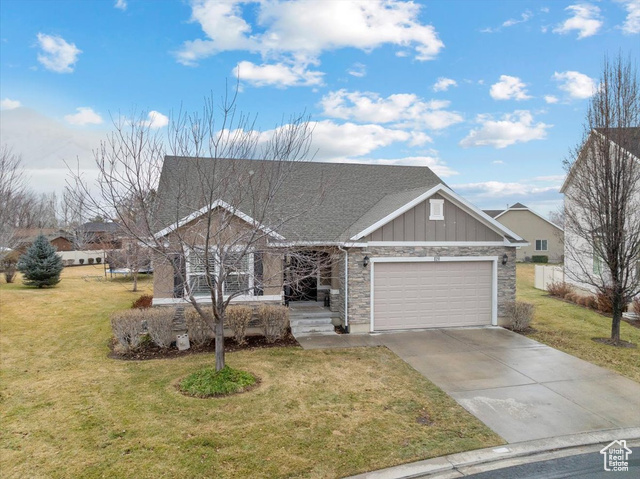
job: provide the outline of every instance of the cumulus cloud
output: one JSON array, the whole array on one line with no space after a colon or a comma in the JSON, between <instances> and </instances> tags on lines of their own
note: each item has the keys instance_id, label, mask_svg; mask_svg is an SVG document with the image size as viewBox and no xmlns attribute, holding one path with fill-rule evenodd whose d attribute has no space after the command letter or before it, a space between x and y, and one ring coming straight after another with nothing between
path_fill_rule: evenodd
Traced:
<instances>
[{"instance_id":1,"label":"cumulus cloud","mask_svg":"<svg viewBox=\"0 0 640 479\"><path fill-rule=\"evenodd\" d=\"M472 129L469 133L459 144L464 148L480 146L493 146L494 148L501 149L516 143L522 143L546 138L546 130L552 126L541 122L534 123L533 117L529 111L525 110L517 110L510 114L506 114L499 120L495 120L489 115L478 115L476 120L481 126L476 129Z\"/></svg>"},{"instance_id":2,"label":"cumulus cloud","mask_svg":"<svg viewBox=\"0 0 640 479\"><path fill-rule=\"evenodd\" d=\"M566 92L572 99L585 99L591 97L595 92L597 88L596 81L590 77L577 71L567 71L563 72L555 72L552 78L559 83L558 88Z\"/></svg>"},{"instance_id":3,"label":"cumulus cloud","mask_svg":"<svg viewBox=\"0 0 640 479\"><path fill-rule=\"evenodd\" d=\"M69 43L59 36L37 33L38 44L41 51L38 55L38 61L47 69L59 73L69 73L73 72L74 66L78 59L78 55L83 52L74 45L76 44Z\"/></svg>"},{"instance_id":4,"label":"cumulus cloud","mask_svg":"<svg viewBox=\"0 0 640 479\"><path fill-rule=\"evenodd\" d=\"M443 77L439 77L436 82L433 86L433 90L436 91L446 91L450 88L448 87L457 86L457 82L454 80L449 78Z\"/></svg>"},{"instance_id":5,"label":"cumulus cloud","mask_svg":"<svg viewBox=\"0 0 640 479\"><path fill-rule=\"evenodd\" d=\"M406 50L411 49L416 60L421 61L434 59L444 46L433 26L421 23L419 18L421 5L411 2L401 2L390 0L370 0L366 2L351 0L328 2L317 0L301 2L274 0L270 2L233 0L222 2L218 0L191 0L192 13L190 21L200 24L205 38L185 42L176 54L178 62L188 65L195 65L198 61L221 52L242 50L260 54L264 60L275 61L280 64L286 62L304 65L317 64L321 52L346 48L354 48L367 51L389 44ZM255 25L251 25L244 15L243 9L255 11Z\"/></svg>"},{"instance_id":6,"label":"cumulus cloud","mask_svg":"<svg viewBox=\"0 0 640 479\"><path fill-rule=\"evenodd\" d=\"M310 71L303 65L287 65L283 63L257 65L248 61L243 61L238 63L232 72L234 76L255 86L267 86L269 85L279 87L300 86L321 85L324 73L317 71Z\"/></svg>"},{"instance_id":7,"label":"cumulus cloud","mask_svg":"<svg viewBox=\"0 0 640 479\"><path fill-rule=\"evenodd\" d=\"M361 122L383 123L390 123L397 127L424 128L435 130L443 129L463 121L463 117L458 113L445 110L451 103L444 100L434 100L426 101L413 94L393 94L384 98L375 93L369 92L349 91L343 89L326 94L321 101L324 116Z\"/></svg>"},{"instance_id":8,"label":"cumulus cloud","mask_svg":"<svg viewBox=\"0 0 640 479\"><path fill-rule=\"evenodd\" d=\"M552 95L545 95L544 98L545 102L549 104L553 104L558 103L559 99L556 96Z\"/></svg>"},{"instance_id":9,"label":"cumulus cloud","mask_svg":"<svg viewBox=\"0 0 640 479\"><path fill-rule=\"evenodd\" d=\"M169 118L158 111L153 110L148 113L148 119L142 122L143 125L147 126L152 129L158 129L167 126L169 122Z\"/></svg>"},{"instance_id":10,"label":"cumulus cloud","mask_svg":"<svg viewBox=\"0 0 640 479\"><path fill-rule=\"evenodd\" d=\"M4 98L0 103L0 108L3 110L12 110L21 107L21 102L17 100L13 100L8 98Z\"/></svg>"},{"instance_id":11,"label":"cumulus cloud","mask_svg":"<svg viewBox=\"0 0 640 479\"><path fill-rule=\"evenodd\" d=\"M532 98L527 93L526 88L526 84L519 79L521 78L505 75L501 75L499 81L491 86L490 91L491 97L496 100L505 100L514 99L520 101Z\"/></svg>"},{"instance_id":12,"label":"cumulus cloud","mask_svg":"<svg viewBox=\"0 0 640 479\"><path fill-rule=\"evenodd\" d=\"M360 63L354 63L351 67L347 72L348 74L359 78L362 77L366 76L366 67L364 64Z\"/></svg>"},{"instance_id":13,"label":"cumulus cloud","mask_svg":"<svg viewBox=\"0 0 640 479\"><path fill-rule=\"evenodd\" d=\"M601 19L599 7L586 3L581 3L566 7L565 10L571 12L572 16L554 28L553 33L566 34L576 31L578 32L578 39L582 39L594 35L599 31L603 24Z\"/></svg>"},{"instance_id":14,"label":"cumulus cloud","mask_svg":"<svg viewBox=\"0 0 640 479\"><path fill-rule=\"evenodd\" d=\"M126 10L128 5L126 0L116 0L114 6L116 8L124 11L125 10Z\"/></svg>"},{"instance_id":15,"label":"cumulus cloud","mask_svg":"<svg viewBox=\"0 0 640 479\"><path fill-rule=\"evenodd\" d=\"M615 0L619 3L622 4L623 8L627 11L627 15L623 24L619 27L624 33L629 35L636 34L640 33L640 0Z\"/></svg>"},{"instance_id":16,"label":"cumulus cloud","mask_svg":"<svg viewBox=\"0 0 640 479\"><path fill-rule=\"evenodd\" d=\"M69 124L78 126L82 126L90 124L103 124L103 118L90 107L78 107L76 110L77 113L64 116L64 118Z\"/></svg>"}]
</instances>

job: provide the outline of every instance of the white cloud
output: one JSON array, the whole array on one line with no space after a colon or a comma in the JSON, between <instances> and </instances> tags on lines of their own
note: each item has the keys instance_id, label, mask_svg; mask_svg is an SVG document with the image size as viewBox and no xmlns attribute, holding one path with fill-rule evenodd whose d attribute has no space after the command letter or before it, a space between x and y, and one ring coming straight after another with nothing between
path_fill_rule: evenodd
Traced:
<instances>
[{"instance_id":1,"label":"white cloud","mask_svg":"<svg viewBox=\"0 0 640 479\"><path fill-rule=\"evenodd\" d=\"M544 98L545 102L549 104L553 104L558 103L559 99L556 96L552 95L545 95Z\"/></svg>"},{"instance_id":2,"label":"white cloud","mask_svg":"<svg viewBox=\"0 0 640 479\"><path fill-rule=\"evenodd\" d=\"M448 177L458 175L459 172L446 165L446 163L437 156L437 152L434 152L434 156L419 156L405 157L393 159L370 159L366 158L356 159L350 159L328 160L331 162L333 161L342 163L363 164L390 165L396 165L429 167L434 173L440 177Z\"/></svg>"},{"instance_id":3,"label":"white cloud","mask_svg":"<svg viewBox=\"0 0 640 479\"><path fill-rule=\"evenodd\" d=\"M491 164L498 165L503 165L505 164L504 161L500 160L495 160L491 162Z\"/></svg>"},{"instance_id":4,"label":"white cloud","mask_svg":"<svg viewBox=\"0 0 640 479\"><path fill-rule=\"evenodd\" d=\"M597 86L596 81L586 75L576 71L566 71L564 72L555 72L552 78L559 82L558 88L568 93L571 98L578 99L585 99L590 97L595 93Z\"/></svg>"},{"instance_id":5,"label":"white cloud","mask_svg":"<svg viewBox=\"0 0 640 479\"><path fill-rule=\"evenodd\" d=\"M488 181L482 182L452 185L456 191L462 191L467 195L479 198L500 198L512 196L526 197L546 193L559 191L559 185L547 186L536 185L526 182L510 182Z\"/></svg>"},{"instance_id":6,"label":"white cloud","mask_svg":"<svg viewBox=\"0 0 640 479\"><path fill-rule=\"evenodd\" d=\"M375 93L354 91L352 92L342 89L326 94L322 99L323 114L330 117L361 122L384 123L390 123L398 127L406 127L425 128L433 130L442 129L463 121L463 117L458 113L445 110L451 102L443 100L435 100L425 101L414 94L393 94L384 99Z\"/></svg>"},{"instance_id":7,"label":"white cloud","mask_svg":"<svg viewBox=\"0 0 640 479\"><path fill-rule=\"evenodd\" d=\"M114 6L116 8L124 11L125 10L126 10L128 5L126 0L116 0Z\"/></svg>"},{"instance_id":8,"label":"white cloud","mask_svg":"<svg viewBox=\"0 0 640 479\"><path fill-rule=\"evenodd\" d=\"M530 99L532 96L527 95L526 84L519 79L521 78L505 75L501 75L499 81L491 86L490 91L491 97L496 100L505 100L514 99L520 101Z\"/></svg>"},{"instance_id":9,"label":"white cloud","mask_svg":"<svg viewBox=\"0 0 640 479\"><path fill-rule=\"evenodd\" d=\"M158 111L153 110L148 113L148 119L142 122L143 125L147 126L152 129L158 129L167 126L169 123L169 118Z\"/></svg>"},{"instance_id":10,"label":"white cloud","mask_svg":"<svg viewBox=\"0 0 640 479\"><path fill-rule=\"evenodd\" d=\"M489 115L478 115L476 120L481 126L477 129L472 129L469 133L459 144L464 148L480 146L492 146L499 149L504 148L513 144L546 138L546 130L552 126L541 122L534 123L533 117L529 111L525 110L518 110L510 114L504 114L501 120L495 120Z\"/></svg>"},{"instance_id":11,"label":"white cloud","mask_svg":"<svg viewBox=\"0 0 640 479\"><path fill-rule=\"evenodd\" d=\"M457 82L454 80L449 78L443 77L439 77L436 82L433 86L433 90L436 91L447 91L449 87L453 86L457 86Z\"/></svg>"},{"instance_id":12,"label":"white cloud","mask_svg":"<svg viewBox=\"0 0 640 479\"><path fill-rule=\"evenodd\" d=\"M64 119L70 124L78 126L83 126L89 124L102 124L103 120L99 114L95 112L92 108L88 107L79 107L76 109L77 113L64 116Z\"/></svg>"},{"instance_id":13,"label":"white cloud","mask_svg":"<svg viewBox=\"0 0 640 479\"><path fill-rule=\"evenodd\" d=\"M279 87L321 85L322 81L323 73L318 71L308 71L304 65L287 65L282 63L257 65L248 61L241 61L232 71L233 75L243 81L250 83L255 86L275 86Z\"/></svg>"},{"instance_id":14,"label":"white cloud","mask_svg":"<svg viewBox=\"0 0 640 479\"><path fill-rule=\"evenodd\" d=\"M423 61L435 58L444 46L433 26L421 23L419 17L421 6L412 2L401 2L390 0L370 0L365 2L354 0L327 2L319 0L300 2L277 0L270 1L214 0L191 0L192 13L191 21L201 25L205 38L185 42L176 55L178 62L188 65L194 65L200 60L224 51L244 50L261 54L264 59L308 64L315 63L323 51L351 48L369 51L387 44L407 49L412 47L415 60ZM243 9L255 12L255 28L243 17Z\"/></svg>"},{"instance_id":15,"label":"white cloud","mask_svg":"<svg viewBox=\"0 0 640 479\"><path fill-rule=\"evenodd\" d=\"M77 48L75 44L66 42L62 37L53 35L48 35L38 32L37 37L41 53L38 54L38 60L46 69L60 73L68 73L73 72L74 66L77 61L79 54L83 52Z\"/></svg>"},{"instance_id":16,"label":"white cloud","mask_svg":"<svg viewBox=\"0 0 640 479\"><path fill-rule=\"evenodd\" d=\"M12 110L21 107L21 102L17 100L13 100L8 98L4 98L0 103L0 108L3 110Z\"/></svg>"},{"instance_id":17,"label":"white cloud","mask_svg":"<svg viewBox=\"0 0 640 479\"><path fill-rule=\"evenodd\" d=\"M346 72L350 75L360 78L366 76L366 67L364 64L360 63L356 63L352 65L352 67Z\"/></svg>"},{"instance_id":18,"label":"white cloud","mask_svg":"<svg viewBox=\"0 0 640 479\"><path fill-rule=\"evenodd\" d=\"M599 31L603 24L601 19L599 7L586 3L581 3L566 7L565 10L570 11L573 15L562 23L556 26L553 30L554 33L567 34L575 30L578 31L578 39L582 39L594 35Z\"/></svg>"},{"instance_id":19,"label":"white cloud","mask_svg":"<svg viewBox=\"0 0 640 479\"><path fill-rule=\"evenodd\" d=\"M507 21L503 22L502 27L510 27L517 24L524 23L531 19L533 15L531 11L528 10L524 12L521 15L520 19L508 19Z\"/></svg>"},{"instance_id":20,"label":"white cloud","mask_svg":"<svg viewBox=\"0 0 640 479\"><path fill-rule=\"evenodd\" d=\"M622 29L623 33L631 35L640 33L640 0L615 0L619 3L621 3L626 10L627 14L625 21L620 28Z\"/></svg>"}]
</instances>

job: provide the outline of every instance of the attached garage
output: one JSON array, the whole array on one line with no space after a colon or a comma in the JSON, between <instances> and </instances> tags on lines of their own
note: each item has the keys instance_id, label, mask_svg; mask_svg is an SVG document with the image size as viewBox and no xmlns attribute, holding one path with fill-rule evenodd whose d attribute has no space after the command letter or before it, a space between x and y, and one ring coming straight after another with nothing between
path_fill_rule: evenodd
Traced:
<instances>
[{"instance_id":1,"label":"attached garage","mask_svg":"<svg viewBox=\"0 0 640 479\"><path fill-rule=\"evenodd\" d=\"M432 258L373 258L371 271L372 279L372 296L371 303L372 331L468 326L482 326L495 324L496 316L496 258L440 258L439 262Z\"/></svg>"}]
</instances>

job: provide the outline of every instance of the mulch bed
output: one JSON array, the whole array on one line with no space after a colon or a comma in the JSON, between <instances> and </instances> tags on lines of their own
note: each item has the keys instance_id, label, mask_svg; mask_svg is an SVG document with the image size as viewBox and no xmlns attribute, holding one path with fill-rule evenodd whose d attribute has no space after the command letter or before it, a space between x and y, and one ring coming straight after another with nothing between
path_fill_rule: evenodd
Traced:
<instances>
[{"instance_id":1,"label":"mulch bed","mask_svg":"<svg viewBox=\"0 0 640 479\"><path fill-rule=\"evenodd\" d=\"M625 348L637 348L637 345L623 340L620 340L616 342L614 341L610 338L592 338L592 341L611 346Z\"/></svg>"},{"instance_id":2,"label":"mulch bed","mask_svg":"<svg viewBox=\"0 0 640 479\"><path fill-rule=\"evenodd\" d=\"M192 344L190 349L181 351L174 346L170 348L160 348L154 345L146 348L124 353L119 353L114 350L115 342L114 338L110 345L110 352L108 357L112 359L125 360L141 360L160 359L177 358L196 354L211 353L215 352L215 341L213 340L204 345L196 346ZM246 350L250 350L279 347L301 347L290 332L286 337L274 343L267 342L265 338L261 336L251 336L246 338L246 344L239 346L233 338L225 338L225 353Z\"/></svg>"}]
</instances>

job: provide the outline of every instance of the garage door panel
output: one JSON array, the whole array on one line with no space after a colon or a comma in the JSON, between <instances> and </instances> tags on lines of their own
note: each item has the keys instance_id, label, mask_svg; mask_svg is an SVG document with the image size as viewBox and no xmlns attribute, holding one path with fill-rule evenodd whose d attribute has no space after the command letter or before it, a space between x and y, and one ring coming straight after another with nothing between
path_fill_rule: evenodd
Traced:
<instances>
[{"instance_id":1,"label":"garage door panel","mask_svg":"<svg viewBox=\"0 0 640 479\"><path fill-rule=\"evenodd\" d=\"M462 261L458 262L405 262L375 263L373 283L374 301L374 325L376 330L404 329L437 327L483 325L491 324L492 306L492 263L488 261Z\"/></svg>"}]
</instances>

